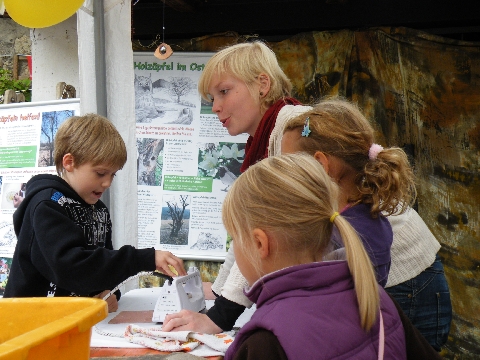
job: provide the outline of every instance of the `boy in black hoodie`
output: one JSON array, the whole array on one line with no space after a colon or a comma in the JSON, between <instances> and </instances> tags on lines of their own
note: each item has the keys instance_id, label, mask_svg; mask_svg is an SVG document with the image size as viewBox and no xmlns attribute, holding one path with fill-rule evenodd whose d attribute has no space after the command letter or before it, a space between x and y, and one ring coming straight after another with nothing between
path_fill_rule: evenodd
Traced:
<instances>
[{"instance_id":1,"label":"boy in black hoodie","mask_svg":"<svg viewBox=\"0 0 480 360\"><path fill-rule=\"evenodd\" d=\"M35 176L26 184L26 196L13 216L14 228L18 239L4 297L91 296L101 298L127 278L140 272L157 270L170 276L176 276L168 266L173 266L180 275L186 275L182 260L170 253L152 248L140 249L127 245L113 251L112 238L112 226L108 209L99 198L109 188L117 171L123 167L127 159L126 147L119 133L109 120L96 114L88 114L80 117L75 116L66 120L58 129L54 145L54 159L58 175L44 174ZM107 300L110 313L118 308L117 298L111 295Z\"/></svg>"}]
</instances>

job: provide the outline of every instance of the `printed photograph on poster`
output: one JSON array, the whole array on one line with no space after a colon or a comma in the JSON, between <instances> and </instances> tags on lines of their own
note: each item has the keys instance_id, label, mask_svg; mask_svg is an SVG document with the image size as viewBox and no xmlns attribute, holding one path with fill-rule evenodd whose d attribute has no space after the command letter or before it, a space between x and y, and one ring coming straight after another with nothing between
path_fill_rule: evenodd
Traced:
<instances>
[{"instance_id":1,"label":"printed photograph on poster","mask_svg":"<svg viewBox=\"0 0 480 360\"><path fill-rule=\"evenodd\" d=\"M3 257L7 256L8 257L12 257L16 245L17 239L15 234L13 225L12 218L13 211L8 211L2 210L0 213L0 256Z\"/></svg>"},{"instance_id":2,"label":"printed photograph on poster","mask_svg":"<svg viewBox=\"0 0 480 360\"><path fill-rule=\"evenodd\" d=\"M193 118L193 112L198 101L198 94L196 84L190 77L182 76L172 76L164 77L162 72L162 77L157 77L158 73L154 73L154 79L151 72L147 75L139 75L135 74L134 84L135 94L135 107L136 123L143 123L179 124L188 125L192 124Z\"/></svg>"},{"instance_id":3,"label":"printed photograph on poster","mask_svg":"<svg viewBox=\"0 0 480 360\"><path fill-rule=\"evenodd\" d=\"M12 250L9 255L13 257L13 251L15 247L17 241L12 221L11 220L11 213L10 218L6 218L3 216L0 217L0 246L6 249L10 249ZM0 249L0 252L3 252L3 249Z\"/></svg>"},{"instance_id":4,"label":"printed photograph on poster","mask_svg":"<svg viewBox=\"0 0 480 360\"><path fill-rule=\"evenodd\" d=\"M137 138L136 142L137 144L137 185L160 186L162 185L163 160L164 146L164 139L146 138Z\"/></svg>"},{"instance_id":5,"label":"printed photograph on poster","mask_svg":"<svg viewBox=\"0 0 480 360\"><path fill-rule=\"evenodd\" d=\"M74 116L74 110L63 110L57 111L42 112L41 136L40 139L40 147L38 159L38 167L54 166L53 152L54 148L54 141L55 135L60 125L68 118Z\"/></svg>"},{"instance_id":6,"label":"printed photograph on poster","mask_svg":"<svg viewBox=\"0 0 480 360\"><path fill-rule=\"evenodd\" d=\"M9 210L13 210L17 208L21 203L25 197L25 193L26 183L2 183L1 201L0 205L1 209Z\"/></svg>"},{"instance_id":7,"label":"printed photograph on poster","mask_svg":"<svg viewBox=\"0 0 480 360\"><path fill-rule=\"evenodd\" d=\"M210 176L222 183L221 191L227 192L232 184L241 173L240 168L243 162L245 154L245 143L238 143L221 142L217 143L207 143L199 146L198 163L198 176Z\"/></svg>"},{"instance_id":8,"label":"printed photograph on poster","mask_svg":"<svg viewBox=\"0 0 480 360\"><path fill-rule=\"evenodd\" d=\"M174 194L176 195L164 195L163 197L161 218L160 235L160 244L185 246L188 245L190 211L189 207L191 199L189 195Z\"/></svg>"},{"instance_id":9,"label":"printed photograph on poster","mask_svg":"<svg viewBox=\"0 0 480 360\"><path fill-rule=\"evenodd\" d=\"M194 244L190 246L190 249L193 249L201 251L208 251L223 250L224 248L225 240L220 235L210 231L200 231L196 236L192 236L194 240Z\"/></svg>"},{"instance_id":10,"label":"printed photograph on poster","mask_svg":"<svg viewBox=\"0 0 480 360\"><path fill-rule=\"evenodd\" d=\"M11 266L12 260L11 258L0 258L0 295L3 295L6 286L7 280L8 280L9 270Z\"/></svg>"},{"instance_id":11,"label":"printed photograph on poster","mask_svg":"<svg viewBox=\"0 0 480 360\"><path fill-rule=\"evenodd\" d=\"M159 125L171 124L182 125L192 125L195 119L203 108L197 88L200 75L206 63L213 53L175 53L166 61L160 62L152 53L136 52L134 56L134 82L136 123Z\"/></svg>"}]
</instances>

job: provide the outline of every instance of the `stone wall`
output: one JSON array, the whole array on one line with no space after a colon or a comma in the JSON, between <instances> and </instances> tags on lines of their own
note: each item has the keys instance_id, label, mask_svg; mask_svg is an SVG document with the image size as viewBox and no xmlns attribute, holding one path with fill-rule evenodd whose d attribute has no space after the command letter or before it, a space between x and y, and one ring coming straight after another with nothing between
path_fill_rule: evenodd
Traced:
<instances>
[{"instance_id":1,"label":"stone wall","mask_svg":"<svg viewBox=\"0 0 480 360\"><path fill-rule=\"evenodd\" d=\"M30 29L22 26L18 24L11 19L7 18L0 18L0 34L3 34L0 38L0 67L6 69L13 71L14 55L30 55L31 53ZM18 77L21 79L29 77L29 71L27 61L19 61L18 68Z\"/></svg>"}]
</instances>

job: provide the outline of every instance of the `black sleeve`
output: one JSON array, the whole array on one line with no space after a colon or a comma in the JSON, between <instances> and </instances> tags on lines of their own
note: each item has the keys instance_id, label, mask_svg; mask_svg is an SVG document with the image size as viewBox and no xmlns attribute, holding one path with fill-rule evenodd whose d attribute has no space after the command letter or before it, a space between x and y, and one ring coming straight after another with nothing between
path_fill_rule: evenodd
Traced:
<instances>
[{"instance_id":1,"label":"black sleeve","mask_svg":"<svg viewBox=\"0 0 480 360\"><path fill-rule=\"evenodd\" d=\"M59 287L83 296L96 292L97 294L107 289L112 289L130 276L134 275L141 271L155 271L155 248L137 249L127 244L116 250L111 250L99 247L93 250L88 250L85 245L85 235L83 229L76 224L62 207L52 201L42 201L34 208L32 216L33 230L37 236L31 247L31 259L32 263L42 276L55 284Z\"/></svg>"},{"instance_id":2,"label":"black sleeve","mask_svg":"<svg viewBox=\"0 0 480 360\"><path fill-rule=\"evenodd\" d=\"M262 329L255 332L242 343L233 358L235 360L253 360L264 359L287 360L288 359L283 349L276 336L272 332Z\"/></svg>"},{"instance_id":3,"label":"black sleeve","mask_svg":"<svg viewBox=\"0 0 480 360\"><path fill-rule=\"evenodd\" d=\"M236 303L227 299L222 296L218 296L215 300L214 304L207 312L207 316L219 327L224 331L228 331L232 329L235 323L238 318L243 312L245 310L245 306Z\"/></svg>"},{"instance_id":4,"label":"black sleeve","mask_svg":"<svg viewBox=\"0 0 480 360\"><path fill-rule=\"evenodd\" d=\"M432 360L442 359L439 353L433 348L405 314L395 299L387 292L387 293L392 300L399 314L404 328L406 345L407 360L423 360L427 359Z\"/></svg>"}]
</instances>

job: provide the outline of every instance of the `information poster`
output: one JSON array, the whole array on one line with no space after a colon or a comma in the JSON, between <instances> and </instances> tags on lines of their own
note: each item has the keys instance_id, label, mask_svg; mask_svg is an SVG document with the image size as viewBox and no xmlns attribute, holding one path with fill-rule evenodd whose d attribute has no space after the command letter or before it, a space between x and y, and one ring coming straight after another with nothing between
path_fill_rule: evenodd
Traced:
<instances>
[{"instance_id":1,"label":"information poster","mask_svg":"<svg viewBox=\"0 0 480 360\"><path fill-rule=\"evenodd\" d=\"M203 101L198 92L198 82L205 65L213 53L175 53L166 60L159 60L151 53L134 53L134 74L137 156L138 209L138 246L169 250L181 258L199 260L224 260L227 249L227 233L222 224L221 209L224 198L234 180L240 175L240 167L244 159L247 134L231 137L212 111L211 103Z\"/></svg>"},{"instance_id":2,"label":"information poster","mask_svg":"<svg viewBox=\"0 0 480 360\"><path fill-rule=\"evenodd\" d=\"M69 117L79 114L80 106L79 99L67 99L48 102L23 103L0 105L0 295L2 295L6 284L16 243L16 238L13 227L12 215L23 199L25 194L25 184L32 176L42 173L56 174L53 158L53 139L60 124Z\"/></svg>"}]
</instances>

